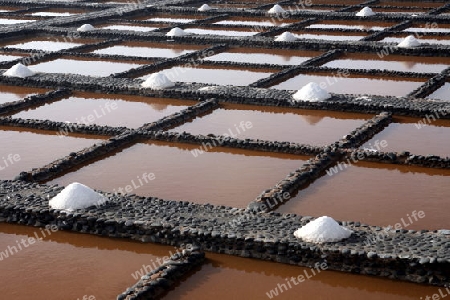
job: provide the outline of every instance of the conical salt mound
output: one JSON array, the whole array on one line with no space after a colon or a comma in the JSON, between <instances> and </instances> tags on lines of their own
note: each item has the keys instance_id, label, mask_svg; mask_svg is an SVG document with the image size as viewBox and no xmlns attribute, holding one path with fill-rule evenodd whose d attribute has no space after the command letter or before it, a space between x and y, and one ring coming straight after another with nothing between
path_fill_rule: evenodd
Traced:
<instances>
[{"instance_id":1,"label":"conical salt mound","mask_svg":"<svg viewBox=\"0 0 450 300\"><path fill-rule=\"evenodd\" d=\"M85 32L95 30L95 27L90 24L85 24L83 25L78 28L77 27L77 31L81 32Z\"/></svg>"},{"instance_id":2,"label":"conical salt mound","mask_svg":"<svg viewBox=\"0 0 450 300\"><path fill-rule=\"evenodd\" d=\"M203 11L208 11L212 9L208 4L203 4L199 9L198 7L198 11L205 12Z\"/></svg>"},{"instance_id":3,"label":"conical salt mound","mask_svg":"<svg viewBox=\"0 0 450 300\"><path fill-rule=\"evenodd\" d=\"M310 82L299 90L293 95L293 99L299 101L311 101L309 102L323 101L331 97L331 95L325 90L321 88L318 84L314 82Z\"/></svg>"},{"instance_id":4,"label":"conical salt mound","mask_svg":"<svg viewBox=\"0 0 450 300\"><path fill-rule=\"evenodd\" d=\"M96 192L87 186L80 183L75 182L70 184L59 193L53 198L49 202L50 207L56 209L60 209L72 211L74 210L86 208L92 206L99 206L109 199L106 197Z\"/></svg>"},{"instance_id":5,"label":"conical salt mound","mask_svg":"<svg viewBox=\"0 0 450 300\"><path fill-rule=\"evenodd\" d=\"M142 83L142 87L156 89L163 89L175 86L175 84L171 81L169 79L165 74L161 73L154 73Z\"/></svg>"},{"instance_id":6,"label":"conical salt mound","mask_svg":"<svg viewBox=\"0 0 450 300\"><path fill-rule=\"evenodd\" d=\"M349 237L354 232L339 225L332 217L322 216L295 231L294 236L303 240L303 241L315 243L336 242L340 241Z\"/></svg>"},{"instance_id":7,"label":"conical salt mound","mask_svg":"<svg viewBox=\"0 0 450 300\"><path fill-rule=\"evenodd\" d=\"M292 34L293 33L287 32L285 32L275 38L275 41L280 41L291 42L297 40L297 37Z\"/></svg>"},{"instance_id":8,"label":"conical salt mound","mask_svg":"<svg viewBox=\"0 0 450 300\"><path fill-rule=\"evenodd\" d=\"M357 13L356 12L356 16L372 16L377 14L371 9L372 8L365 6L367 7L365 7Z\"/></svg>"},{"instance_id":9,"label":"conical salt mound","mask_svg":"<svg viewBox=\"0 0 450 300\"><path fill-rule=\"evenodd\" d=\"M280 5L276 4L267 12L270 14L279 14L284 13L287 11L283 9Z\"/></svg>"},{"instance_id":10,"label":"conical salt mound","mask_svg":"<svg viewBox=\"0 0 450 300\"><path fill-rule=\"evenodd\" d=\"M172 36L170 37L177 36L183 36L188 34L182 29L177 27L173 28L165 35L168 36Z\"/></svg>"},{"instance_id":11,"label":"conical salt mound","mask_svg":"<svg viewBox=\"0 0 450 300\"><path fill-rule=\"evenodd\" d=\"M409 47L415 47L420 45L420 43L413 35L409 35L396 46L405 48Z\"/></svg>"},{"instance_id":12,"label":"conical salt mound","mask_svg":"<svg viewBox=\"0 0 450 300\"><path fill-rule=\"evenodd\" d=\"M27 67L20 63L18 63L3 73L4 76L13 77L25 78L31 76L35 74L34 72Z\"/></svg>"}]
</instances>

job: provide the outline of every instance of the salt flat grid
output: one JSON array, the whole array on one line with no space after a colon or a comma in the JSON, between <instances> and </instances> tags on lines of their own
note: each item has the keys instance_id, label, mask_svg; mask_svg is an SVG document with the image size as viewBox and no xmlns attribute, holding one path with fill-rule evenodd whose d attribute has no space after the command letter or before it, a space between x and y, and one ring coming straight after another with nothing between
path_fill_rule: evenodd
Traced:
<instances>
[{"instance_id":1,"label":"salt flat grid","mask_svg":"<svg viewBox=\"0 0 450 300\"><path fill-rule=\"evenodd\" d=\"M307 49L310 45L314 50L321 49L322 40L310 40L302 41L297 44L281 44L271 45L271 39L285 31L301 31L305 33L335 34L341 32L334 29L309 29L305 27L311 24L317 24L324 18L342 20L355 13L364 6L362 2L346 6L335 0L337 7L320 4L304 7L289 1L283 2L282 6L291 8L288 18L298 21L284 26L266 26L238 24L226 25L214 23L233 16L246 17L264 16L274 22L281 21L279 16L268 16L264 13L274 5L273 1L261 3L223 2L208 2L213 8L216 4L220 8L201 13L196 10L204 2L172 1L147 1L125 2L121 4L110 4L106 1L85 1L58 1L37 6L38 2L31 4L19 1L2 1L1 6L17 6L17 10L0 13L0 19L22 19L28 22L8 25L1 29L0 55L17 55L22 57L0 62L0 68L5 69L29 57L30 69L33 64L63 57L92 57L107 61L132 61L136 59L131 53L113 54L92 54L97 49L112 47L138 41L154 42L166 46L196 44L197 39L205 48L177 56L176 49L172 58L140 54L138 60L148 60L150 64L108 76L117 79L123 78L135 83L140 83L138 76L173 67L188 64L214 67L271 69L272 75L251 83L249 87L268 89L278 81L284 81L300 74L306 74L310 71L336 75L350 69L334 69L320 66L340 56L333 53L328 58L323 55L331 52L325 50L320 54L298 65L291 66L271 64L264 62L257 63L213 62L203 61L202 50L219 45L226 45L212 53L214 54L226 52L229 47L239 48L241 43L247 48L243 40L219 36L185 37L168 41L164 34L174 27L187 28L203 28L207 30L230 29L255 34L244 38L251 42L255 40L255 45L270 52L272 48L281 47ZM450 17L440 14L450 12L450 5L442 1L431 1L443 5L426 7L419 11L403 7L405 14L395 13L380 14L396 24L383 30L361 29L343 29L341 33L363 35L354 42L347 40L329 44L333 49L355 51L376 53L385 56L393 53L412 57L422 55L420 48L429 56L438 54L448 58L450 46L428 45L415 49L400 50L380 41L385 37L394 36L409 27L434 23L450 26ZM423 80L418 89L412 90L407 94L409 101L425 102L424 98L433 93L450 80L450 67L440 72L432 73L385 72L378 70L376 65L370 71L350 70L358 75L375 74L381 76L401 78L418 78ZM81 45L73 45L52 54L34 49L7 47L21 40L24 36L42 38L59 43L75 43L80 39L90 39ZM85 23L104 25L124 24L135 25L154 24L156 21L160 25L159 29L149 32L141 32L106 30L100 30L77 35L75 29ZM86 12L73 15L54 18L46 15L35 16L33 21L28 20L30 14L53 7L81 9ZM176 13L187 16L194 15L201 18L186 22L172 23L168 20L146 21L141 19L142 15L157 17L165 13ZM356 149L374 136L375 132L354 144L347 144L345 138L336 142L338 151L345 154ZM427 32L426 37L437 37L443 40L450 40L450 32ZM1 105L0 115L9 116L14 102ZM379 11L387 10L385 0L381 6L378 1L371 1L370 6ZM450 102L439 102L437 107L443 111L450 111ZM448 119L448 114L435 114L436 118ZM64 75L55 75L55 81L64 80ZM122 91L113 89L108 92L119 95ZM326 18L323 12L330 9L333 11ZM422 123L427 123L427 114L423 113ZM78 87L69 85L64 87L77 91ZM15 112L23 110L30 106L14 108ZM116 128L114 132L122 132L129 129L120 129ZM427 156L427 153L413 153L417 155ZM3 84L12 83L1 78ZM207 91L203 97L209 100ZM216 105L210 111L220 108ZM134 146L135 142L124 147ZM97 15L105 13L100 19ZM161 129L167 131L171 126ZM363 23L364 19L355 19ZM39 105L47 103L45 99ZM389 112L389 103L385 107ZM142 124L142 129L149 125ZM416 35L419 39L424 36Z\"/></svg>"}]
</instances>

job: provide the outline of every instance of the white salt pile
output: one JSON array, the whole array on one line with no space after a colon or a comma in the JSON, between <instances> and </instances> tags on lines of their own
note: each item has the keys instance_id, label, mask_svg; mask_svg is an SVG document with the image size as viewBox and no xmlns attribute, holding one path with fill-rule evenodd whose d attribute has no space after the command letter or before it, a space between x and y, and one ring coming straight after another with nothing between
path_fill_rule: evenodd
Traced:
<instances>
[{"instance_id":1,"label":"white salt pile","mask_svg":"<svg viewBox=\"0 0 450 300\"><path fill-rule=\"evenodd\" d=\"M293 95L293 99L299 101L311 101L309 102L323 101L331 97L331 95L325 90L321 88L318 84L314 82L310 82L299 90Z\"/></svg>"},{"instance_id":2,"label":"white salt pile","mask_svg":"<svg viewBox=\"0 0 450 300\"><path fill-rule=\"evenodd\" d=\"M332 217L322 216L295 231L294 236L303 240L303 241L315 243L333 242L337 242L349 237L353 232L346 228L339 225Z\"/></svg>"},{"instance_id":3,"label":"white salt pile","mask_svg":"<svg viewBox=\"0 0 450 300\"><path fill-rule=\"evenodd\" d=\"M396 46L405 48L409 47L415 47L420 45L420 43L413 35L409 35Z\"/></svg>"},{"instance_id":4,"label":"white salt pile","mask_svg":"<svg viewBox=\"0 0 450 300\"><path fill-rule=\"evenodd\" d=\"M12 67L2 74L5 76L12 77L16 77L25 78L34 75L35 73L27 67L20 63L18 63Z\"/></svg>"},{"instance_id":5,"label":"white salt pile","mask_svg":"<svg viewBox=\"0 0 450 300\"><path fill-rule=\"evenodd\" d=\"M267 12L270 14L279 14L284 13L287 11L283 9L280 5L276 4Z\"/></svg>"},{"instance_id":6,"label":"white salt pile","mask_svg":"<svg viewBox=\"0 0 450 300\"><path fill-rule=\"evenodd\" d=\"M203 12L208 11L212 9L208 4L203 4L199 9L198 7L198 11L199 11Z\"/></svg>"},{"instance_id":7,"label":"white salt pile","mask_svg":"<svg viewBox=\"0 0 450 300\"><path fill-rule=\"evenodd\" d=\"M376 14L377 13L373 12L371 8L366 6L367 7L365 7L357 13L356 12L356 16L363 16L361 17L368 16L372 16Z\"/></svg>"},{"instance_id":8,"label":"white salt pile","mask_svg":"<svg viewBox=\"0 0 450 300\"><path fill-rule=\"evenodd\" d=\"M49 202L50 207L56 209L60 209L72 211L77 209L81 209L86 208L92 206L97 206L101 205L107 201L107 197L104 196L96 192L90 188L80 183L75 182L70 184L59 193L53 198Z\"/></svg>"},{"instance_id":9,"label":"white salt pile","mask_svg":"<svg viewBox=\"0 0 450 300\"><path fill-rule=\"evenodd\" d=\"M78 28L77 27L77 31L81 32L85 32L95 30L95 27L90 24L84 24Z\"/></svg>"},{"instance_id":10,"label":"white salt pile","mask_svg":"<svg viewBox=\"0 0 450 300\"><path fill-rule=\"evenodd\" d=\"M156 89L163 89L175 86L175 84L171 81L169 79L165 74L161 73L153 73L147 80L142 83L142 87Z\"/></svg>"},{"instance_id":11,"label":"white salt pile","mask_svg":"<svg viewBox=\"0 0 450 300\"><path fill-rule=\"evenodd\" d=\"M291 42L297 40L297 37L291 33L289 32L285 32L275 38L275 41L282 41Z\"/></svg>"},{"instance_id":12,"label":"white salt pile","mask_svg":"<svg viewBox=\"0 0 450 300\"><path fill-rule=\"evenodd\" d=\"M165 35L168 36L172 37L177 36L183 36L188 34L182 29L177 27L174 28L173 28Z\"/></svg>"}]
</instances>

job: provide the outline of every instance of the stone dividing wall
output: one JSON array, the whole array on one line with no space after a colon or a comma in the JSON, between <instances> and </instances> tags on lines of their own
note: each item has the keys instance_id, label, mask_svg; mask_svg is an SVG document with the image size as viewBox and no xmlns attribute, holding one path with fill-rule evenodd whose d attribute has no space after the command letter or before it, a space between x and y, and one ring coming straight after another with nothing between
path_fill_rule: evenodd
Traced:
<instances>
[{"instance_id":1,"label":"stone dividing wall","mask_svg":"<svg viewBox=\"0 0 450 300\"><path fill-rule=\"evenodd\" d=\"M51 101L71 95L71 91L67 89L59 89L54 91L50 91L44 94L31 95L25 98L17 101L0 104L0 115L9 114L35 105L39 105L47 103Z\"/></svg>"},{"instance_id":2,"label":"stone dividing wall","mask_svg":"<svg viewBox=\"0 0 450 300\"><path fill-rule=\"evenodd\" d=\"M180 201L169 201L156 198L107 194L109 201L106 205L73 212L65 212L48 208L48 199L56 195L63 187L42 185L17 181L0 181L0 221L40 227L47 225L56 225L59 229L118 238L123 238L170 245L190 244L197 245L203 250L213 252L274 261L293 265L313 267L317 263L326 263L329 269L441 286L450 285L450 279L450 234L450 230L429 231L425 230L417 231L404 229L385 231L380 227L366 225L353 221L339 222L355 232L349 239L336 243L314 244L302 241L293 236L294 231L315 218L289 214L268 213L254 214L247 210L222 206L204 205ZM374 243L366 242L377 237L383 230L387 236Z\"/></svg>"},{"instance_id":3,"label":"stone dividing wall","mask_svg":"<svg viewBox=\"0 0 450 300\"><path fill-rule=\"evenodd\" d=\"M169 260L159 267L146 274L134 285L121 294L117 296L117 300L154 300L158 299L178 282L195 267L201 266L205 258L205 253L196 246L192 246L187 249L182 250L182 253L177 253L171 256Z\"/></svg>"}]
</instances>

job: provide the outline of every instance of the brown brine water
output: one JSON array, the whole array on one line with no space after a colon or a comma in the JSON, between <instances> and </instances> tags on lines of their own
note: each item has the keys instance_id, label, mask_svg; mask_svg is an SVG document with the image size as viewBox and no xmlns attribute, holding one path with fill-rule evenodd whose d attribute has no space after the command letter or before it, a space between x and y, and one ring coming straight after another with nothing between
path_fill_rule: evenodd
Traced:
<instances>
[{"instance_id":1,"label":"brown brine water","mask_svg":"<svg viewBox=\"0 0 450 300\"><path fill-rule=\"evenodd\" d=\"M66 135L57 133L61 132L53 131L55 132L30 129L20 129L12 127L4 127L0 126L0 140L3 142L0 150L0 179L13 179L23 171L30 171L34 168L39 168L69 154L70 152L80 150L100 142L108 137L99 136L72 134Z\"/></svg>"},{"instance_id":2,"label":"brown brine water","mask_svg":"<svg viewBox=\"0 0 450 300\"><path fill-rule=\"evenodd\" d=\"M360 221L366 224L382 226L394 226L399 222L403 229L412 229L416 230L425 229L450 229L450 222L447 208L449 204L448 196L450 192L450 170L443 170L363 162L349 163L345 161L328 170L324 175L305 189L300 191L291 199L279 207L277 211L281 213L295 213L299 215L316 217L329 216L337 220L348 221ZM423 211L425 216L421 218L417 217L418 211ZM413 217L413 211L416 211L416 218Z\"/></svg>"},{"instance_id":3,"label":"brown brine water","mask_svg":"<svg viewBox=\"0 0 450 300\"><path fill-rule=\"evenodd\" d=\"M265 189L273 185L292 171L300 167L308 158L303 156L270 153L223 148L212 145L201 145L179 144L156 142L140 143L125 149L114 155L52 180L50 184L68 185L73 182L79 182L103 191L124 193L129 185L133 193L144 196L158 197L168 200L184 200L199 203L207 203L244 208ZM154 173L154 180L145 180L150 173Z\"/></svg>"},{"instance_id":4,"label":"brown brine water","mask_svg":"<svg viewBox=\"0 0 450 300\"><path fill-rule=\"evenodd\" d=\"M28 109L13 116L28 119L49 119L53 121L68 122L88 125L93 124L120 127L136 128L142 126L146 123L150 123L187 108L197 103L194 101L181 100L166 98L152 98L140 96L118 95L104 95L92 93L80 93L74 95L52 103Z\"/></svg>"},{"instance_id":5,"label":"brown brine water","mask_svg":"<svg viewBox=\"0 0 450 300\"><path fill-rule=\"evenodd\" d=\"M317 146L330 144L342 138L342 136L362 125L366 120L370 119L372 115L336 112L307 110L276 107L268 107L248 105L221 104L221 108L215 110L211 113L197 118L180 126L173 129L175 131L180 132L184 131L195 134L201 134L205 135L211 133L218 135L231 135L236 138L243 139L249 138L273 141L286 141L312 145Z\"/></svg>"}]
</instances>

